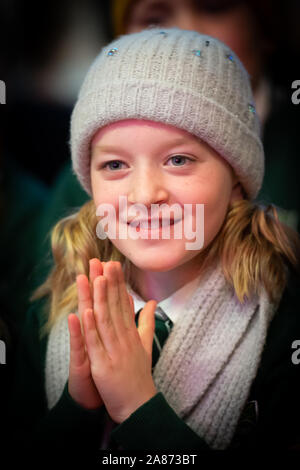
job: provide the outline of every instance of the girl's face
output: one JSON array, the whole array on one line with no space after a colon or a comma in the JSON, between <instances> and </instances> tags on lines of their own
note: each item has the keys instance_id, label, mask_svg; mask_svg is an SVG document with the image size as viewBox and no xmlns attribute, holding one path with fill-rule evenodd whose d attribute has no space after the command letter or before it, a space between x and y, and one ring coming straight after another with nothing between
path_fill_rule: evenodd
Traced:
<instances>
[{"instance_id":1,"label":"girl's face","mask_svg":"<svg viewBox=\"0 0 300 470\"><path fill-rule=\"evenodd\" d=\"M166 271L173 270L185 263L195 262L194 258L211 243L223 224L230 203L240 196L237 180L230 165L215 151L205 143L187 132L166 124L131 119L111 124L99 130L92 141L91 170L91 180L93 196L96 207L106 202L113 206L116 216L116 228L118 233L120 216L122 223L127 215L129 221L142 216L129 215L129 208L136 204L143 204L147 211L147 216L151 217L151 204L172 206L179 203L184 218L184 204L192 204L192 213L193 231L198 226L196 222L196 204L204 204L204 243L201 249L186 250L186 243L191 243L191 239L185 238L185 231L180 239L174 238L174 227L170 227L170 238L165 240L160 235L158 239L131 238L111 240L117 249L139 269L151 271ZM126 196L127 214L119 205L119 196Z\"/></svg>"}]
</instances>

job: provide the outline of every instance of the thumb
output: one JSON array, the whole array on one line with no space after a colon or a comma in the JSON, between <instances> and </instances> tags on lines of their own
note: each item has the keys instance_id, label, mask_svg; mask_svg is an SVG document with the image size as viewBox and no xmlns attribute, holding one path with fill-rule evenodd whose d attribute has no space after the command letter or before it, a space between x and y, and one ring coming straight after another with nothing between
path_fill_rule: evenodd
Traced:
<instances>
[{"instance_id":1,"label":"thumb","mask_svg":"<svg viewBox=\"0 0 300 470\"><path fill-rule=\"evenodd\" d=\"M153 341L155 326L155 312L157 301L153 300L149 300L140 313L138 321L138 332L140 336L141 341L145 350L150 358L152 358L152 353Z\"/></svg>"}]
</instances>

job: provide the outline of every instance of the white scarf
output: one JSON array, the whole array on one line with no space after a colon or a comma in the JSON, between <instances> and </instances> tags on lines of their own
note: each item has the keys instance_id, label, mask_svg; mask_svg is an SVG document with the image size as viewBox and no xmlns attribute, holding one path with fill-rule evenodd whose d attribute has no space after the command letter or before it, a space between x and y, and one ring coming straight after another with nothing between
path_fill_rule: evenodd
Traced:
<instances>
[{"instance_id":1,"label":"white scarf","mask_svg":"<svg viewBox=\"0 0 300 470\"><path fill-rule=\"evenodd\" d=\"M153 372L153 378L158 391L162 392L167 401L177 414L182 419L213 449L225 449L231 442L240 416L249 394L251 385L256 375L265 341L268 327L278 306L270 302L265 291L242 304L238 300L232 288L225 279L220 264L216 268L208 270L193 295L186 311L182 313L182 321L176 322L172 329ZM49 410L59 401L68 377L69 363L69 338L67 318L63 317L56 322L49 335L46 358L46 391Z\"/></svg>"}]
</instances>

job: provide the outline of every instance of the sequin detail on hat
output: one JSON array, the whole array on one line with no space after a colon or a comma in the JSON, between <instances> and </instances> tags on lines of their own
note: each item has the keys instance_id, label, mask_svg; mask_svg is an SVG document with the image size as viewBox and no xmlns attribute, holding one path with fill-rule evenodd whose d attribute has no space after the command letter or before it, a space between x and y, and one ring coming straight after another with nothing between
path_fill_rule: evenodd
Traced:
<instances>
[{"instance_id":1,"label":"sequin detail on hat","mask_svg":"<svg viewBox=\"0 0 300 470\"><path fill-rule=\"evenodd\" d=\"M251 103L249 103L248 106L249 111L255 114L256 112L255 106Z\"/></svg>"},{"instance_id":2,"label":"sequin detail on hat","mask_svg":"<svg viewBox=\"0 0 300 470\"><path fill-rule=\"evenodd\" d=\"M164 31L160 31L158 34L164 35L165 38L167 35L168 34Z\"/></svg>"},{"instance_id":3,"label":"sequin detail on hat","mask_svg":"<svg viewBox=\"0 0 300 470\"><path fill-rule=\"evenodd\" d=\"M107 56L111 56L115 55L118 51L118 50L117 48L113 48L112 50L111 48L107 54Z\"/></svg>"},{"instance_id":4,"label":"sequin detail on hat","mask_svg":"<svg viewBox=\"0 0 300 470\"><path fill-rule=\"evenodd\" d=\"M234 62L234 58L232 54L228 53L227 55L226 53L226 58L230 60L232 62Z\"/></svg>"},{"instance_id":5,"label":"sequin detail on hat","mask_svg":"<svg viewBox=\"0 0 300 470\"><path fill-rule=\"evenodd\" d=\"M207 39L205 43L207 47L209 46L210 42L211 41L209 41Z\"/></svg>"},{"instance_id":6,"label":"sequin detail on hat","mask_svg":"<svg viewBox=\"0 0 300 470\"><path fill-rule=\"evenodd\" d=\"M199 50L194 49L193 51L192 49L192 53L197 56L200 57L201 55L201 51Z\"/></svg>"}]
</instances>

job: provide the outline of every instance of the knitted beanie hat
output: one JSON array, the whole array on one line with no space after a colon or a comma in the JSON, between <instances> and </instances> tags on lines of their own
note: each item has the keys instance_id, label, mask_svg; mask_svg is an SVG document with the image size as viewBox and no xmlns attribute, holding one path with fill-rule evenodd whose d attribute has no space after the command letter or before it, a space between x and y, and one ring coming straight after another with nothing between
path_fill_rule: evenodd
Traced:
<instances>
[{"instance_id":1,"label":"knitted beanie hat","mask_svg":"<svg viewBox=\"0 0 300 470\"><path fill-rule=\"evenodd\" d=\"M84 189L91 195L90 162L90 145L94 135L100 128L117 121L129 119L142 119L155 121L171 125L189 132L205 141L225 159L233 168L248 198L255 198L261 186L264 172L264 154L260 134L260 124L256 113L248 74L238 57L223 43L215 38L192 31L188 31L177 28L150 28L137 33L120 36L104 48L90 67L81 89L71 117L71 149L73 169Z\"/></svg>"}]
</instances>

